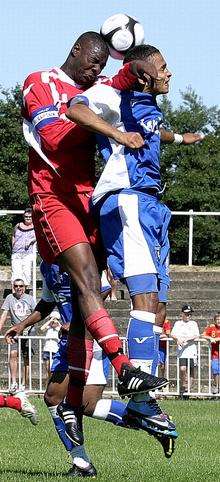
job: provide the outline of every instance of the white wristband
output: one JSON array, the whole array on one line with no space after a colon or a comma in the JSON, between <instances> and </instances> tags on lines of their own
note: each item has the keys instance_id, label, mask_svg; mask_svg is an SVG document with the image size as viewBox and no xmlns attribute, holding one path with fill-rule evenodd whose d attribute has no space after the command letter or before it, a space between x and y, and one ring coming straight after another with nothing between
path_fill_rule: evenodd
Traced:
<instances>
[{"instance_id":1,"label":"white wristband","mask_svg":"<svg viewBox=\"0 0 220 482\"><path fill-rule=\"evenodd\" d=\"M183 136L180 134L174 133L174 141L172 141L176 144L180 144L183 143Z\"/></svg>"}]
</instances>

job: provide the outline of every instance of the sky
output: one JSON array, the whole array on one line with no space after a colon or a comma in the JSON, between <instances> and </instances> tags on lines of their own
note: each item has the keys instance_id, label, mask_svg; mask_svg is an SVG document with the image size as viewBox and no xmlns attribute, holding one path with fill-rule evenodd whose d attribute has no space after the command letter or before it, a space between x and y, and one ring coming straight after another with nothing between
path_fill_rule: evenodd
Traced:
<instances>
[{"instance_id":1,"label":"sky","mask_svg":"<svg viewBox=\"0 0 220 482\"><path fill-rule=\"evenodd\" d=\"M187 86L191 86L202 99L206 106L219 105L220 101L220 62L219 58L220 46L220 0L157 0L153 2L148 0L114 0L110 1L102 0L0 0L1 6L0 31L0 83L4 88L12 87L17 83L22 83L26 76L31 72L45 68L62 65L73 43L82 32L90 30L99 31L102 24L107 17L116 13L125 13L135 17L143 24L145 31L145 42L155 46L161 50L173 75L170 88L169 98L176 106L180 104L181 98L180 91L185 91ZM110 75L120 68L120 61L110 60L103 72Z\"/></svg>"}]
</instances>

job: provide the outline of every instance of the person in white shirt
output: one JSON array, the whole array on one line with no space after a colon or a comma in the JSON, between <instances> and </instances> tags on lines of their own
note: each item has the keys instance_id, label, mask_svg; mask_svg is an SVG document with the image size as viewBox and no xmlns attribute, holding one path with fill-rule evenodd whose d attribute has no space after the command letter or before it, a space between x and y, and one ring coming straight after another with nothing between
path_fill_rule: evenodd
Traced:
<instances>
[{"instance_id":1,"label":"person in white shirt","mask_svg":"<svg viewBox=\"0 0 220 482\"><path fill-rule=\"evenodd\" d=\"M182 308L182 319L175 322L175 323L171 332L171 337L176 341L177 345L177 356L179 360L180 374L180 396L182 397L183 393L189 391L194 379L194 368L197 362L197 345L195 342L199 337L199 330L197 322L191 319L191 317L193 310L191 306L185 303ZM188 368L190 371L190 386L188 386Z\"/></svg>"},{"instance_id":2,"label":"person in white shirt","mask_svg":"<svg viewBox=\"0 0 220 482\"><path fill-rule=\"evenodd\" d=\"M59 331L61 327L60 319L60 315L58 311L54 310L50 315L50 316L48 320L40 329L42 332L46 331L46 332L45 336L46 340L43 351L43 359L45 363L47 374L49 378L51 374L50 369L52 362L53 355L58 351Z\"/></svg>"}]
</instances>

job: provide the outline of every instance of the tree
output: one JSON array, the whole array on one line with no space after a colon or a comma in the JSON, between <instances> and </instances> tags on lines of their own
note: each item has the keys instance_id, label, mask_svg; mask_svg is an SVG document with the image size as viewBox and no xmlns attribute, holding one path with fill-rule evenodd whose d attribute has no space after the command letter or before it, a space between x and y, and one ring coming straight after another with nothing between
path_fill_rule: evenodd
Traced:
<instances>
[{"instance_id":1,"label":"tree","mask_svg":"<svg viewBox=\"0 0 220 482\"><path fill-rule=\"evenodd\" d=\"M28 206L27 179L27 147L23 138L22 131L22 121L20 113L21 103L21 95L20 88L17 84L15 87L9 90L0 89L2 97L0 100L0 203L1 209L22 209ZM14 216L0 218L0 263L4 264L9 262L11 249L10 243L13 227L18 219Z\"/></svg>"},{"instance_id":2,"label":"tree","mask_svg":"<svg viewBox=\"0 0 220 482\"><path fill-rule=\"evenodd\" d=\"M165 115L165 122L169 128L175 132L203 132L206 136L203 142L197 145L188 146L171 144L163 146L161 160L162 178L166 185L164 200L171 210L189 211L191 208L195 211L219 211L220 203L220 110L216 107L207 108L193 90L189 88L182 96L183 102L178 108L174 109L168 99L164 98L160 106ZM220 243L220 217L197 217L194 222L194 264L216 263L219 259ZM174 216L170 227L171 251L171 262L185 264L187 260L188 242L188 217L178 217Z\"/></svg>"}]
</instances>

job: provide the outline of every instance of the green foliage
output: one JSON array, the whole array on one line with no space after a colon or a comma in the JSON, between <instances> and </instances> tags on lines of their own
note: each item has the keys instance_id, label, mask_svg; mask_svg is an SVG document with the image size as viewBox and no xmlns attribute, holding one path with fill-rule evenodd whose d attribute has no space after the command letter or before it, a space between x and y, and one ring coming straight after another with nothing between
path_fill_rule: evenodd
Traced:
<instances>
[{"instance_id":1,"label":"green foliage","mask_svg":"<svg viewBox=\"0 0 220 482\"><path fill-rule=\"evenodd\" d=\"M20 113L21 105L21 95L20 88L17 84L15 88L8 90L0 89L1 94L0 103L0 203L1 209L23 209L28 205L27 182L27 147L23 138L22 131L22 121ZM0 218L0 263L3 264L10 262L10 244L13 227L17 221L14 216Z\"/></svg>"},{"instance_id":2,"label":"green foliage","mask_svg":"<svg viewBox=\"0 0 220 482\"><path fill-rule=\"evenodd\" d=\"M182 95L183 102L176 110L165 97L161 104L161 108L165 115L165 122L169 128L175 132L203 132L206 136L202 143L195 145L178 145L172 144L162 146L161 162L162 178L166 185L166 189L163 199L173 211L188 211L192 209L196 211L219 211L220 201L220 110L215 107L207 108L193 90L189 89ZM220 237L220 217L197 217L194 222L193 263L198 264L216 263L219 259ZM188 217L182 217L173 216L170 228L171 250L171 262L185 264L187 260L188 242Z\"/></svg>"},{"instance_id":3,"label":"green foliage","mask_svg":"<svg viewBox=\"0 0 220 482\"><path fill-rule=\"evenodd\" d=\"M167 187L163 199L173 211L187 211L191 209L198 211L219 211L220 201L220 111L216 106L209 108L204 105L201 100L192 89L187 89L182 95L182 104L175 109L166 96L161 103L161 108L165 115L165 122L170 129L178 133L202 131L207 136L201 144L190 146L165 145L162 147L161 164L162 178ZM28 205L27 182L27 147L22 135L22 122L20 113L21 101L20 87L17 85L10 90L1 89L0 110L0 209L22 209ZM197 264L217 263L219 258L220 230L220 218L201 217L195 219L193 262ZM171 263L187 263L188 249L188 217L178 217L174 216L171 222L170 232L171 244ZM10 259L10 240L13 227L18 219L5 217L0 220L0 263L8 263ZM103 166L98 155L96 160L97 174L99 177Z\"/></svg>"}]
</instances>

